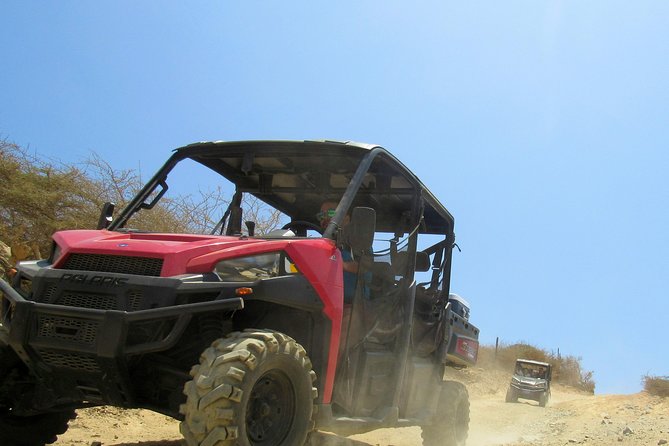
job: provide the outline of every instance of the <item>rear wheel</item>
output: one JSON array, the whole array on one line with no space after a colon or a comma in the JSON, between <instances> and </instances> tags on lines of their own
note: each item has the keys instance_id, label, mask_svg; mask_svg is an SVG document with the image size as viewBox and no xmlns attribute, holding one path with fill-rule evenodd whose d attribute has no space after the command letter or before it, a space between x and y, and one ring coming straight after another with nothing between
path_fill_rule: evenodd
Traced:
<instances>
[{"instance_id":1,"label":"rear wheel","mask_svg":"<svg viewBox=\"0 0 669 446\"><path fill-rule=\"evenodd\" d=\"M192 380L186 383L184 390L188 400L180 409L185 418L180 426L188 446L298 446L303 445L309 432L313 429L313 404L318 392L313 386L316 377L304 348L291 338L280 333L267 330L256 330L240 333L233 333L226 338L217 340L201 354L200 363L191 370Z\"/></svg>"},{"instance_id":2,"label":"rear wheel","mask_svg":"<svg viewBox=\"0 0 669 446\"><path fill-rule=\"evenodd\" d=\"M453 381L446 381L440 384L440 393L437 411L432 423L426 426L422 426L422 432L423 446L464 446L468 435L469 421L469 403L468 392L465 386L461 383Z\"/></svg>"},{"instance_id":3,"label":"rear wheel","mask_svg":"<svg viewBox=\"0 0 669 446\"><path fill-rule=\"evenodd\" d=\"M14 353L9 347L0 348L0 432L2 436L2 444L14 446L40 446L53 443L57 440L57 436L65 432L68 428L68 422L76 417L75 411L71 410L52 412L27 416L20 416L15 413L15 401L20 397L33 391L32 386L26 384L28 372Z\"/></svg>"}]
</instances>

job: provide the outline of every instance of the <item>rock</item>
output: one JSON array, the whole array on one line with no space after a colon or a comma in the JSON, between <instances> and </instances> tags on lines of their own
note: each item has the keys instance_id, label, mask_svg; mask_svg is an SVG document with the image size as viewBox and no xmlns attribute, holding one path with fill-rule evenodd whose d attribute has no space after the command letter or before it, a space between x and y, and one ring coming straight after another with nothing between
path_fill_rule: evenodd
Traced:
<instances>
[{"instance_id":1,"label":"rock","mask_svg":"<svg viewBox=\"0 0 669 446\"><path fill-rule=\"evenodd\" d=\"M102 446L102 442L98 441L93 441L90 446Z\"/></svg>"},{"instance_id":2,"label":"rock","mask_svg":"<svg viewBox=\"0 0 669 446\"><path fill-rule=\"evenodd\" d=\"M667 444L667 440L663 439L660 439L657 444L658 444L658 446L664 445Z\"/></svg>"},{"instance_id":3,"label":"rock","mask_svg":"<svg viewBox=\"0 0 669 446\"><path fill-rule=\"evenodd\" d=\"M634 433L630 427L628 426L626 426L623 431L623 435L632 435Z\"/></svg>"}]
</instances>

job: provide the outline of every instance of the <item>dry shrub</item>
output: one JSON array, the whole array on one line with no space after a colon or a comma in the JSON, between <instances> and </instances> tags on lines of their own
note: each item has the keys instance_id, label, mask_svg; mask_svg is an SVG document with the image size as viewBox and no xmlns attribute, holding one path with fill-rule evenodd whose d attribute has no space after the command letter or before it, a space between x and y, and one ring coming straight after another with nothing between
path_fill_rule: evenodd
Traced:
<instances>
[{"instance_id":1,"label":"dry shrub","mask_svg":"<svg viewBox=\"0 0 669 446\"><path fill-rule=\"evenodd\" d=\"M652 376L646 375L643 379L644 390L645 390L652 395L663 397L669 397L669 376L660 377L656 376Z\"/></svg>"},{"instance_id":2,"label":"dry shrub","mask_svg":"<svg viewBox=\"0 0 669 446\"><path fill-rule=\"evenodd\" d=\"M557 355L524 342L509 345L501 343L496 351L494 346L480 346L477 364L481 367L491 369L499 369L511 372L514 368L516 359L526 359L550 363L553 367L553 381L589 392L594 394L595 384L592 371L582 370L580 357Z\"/></svg>"},{"instance_id":3,"label":"dry shrub","mask_svg":"<svg viewBox=\"0 0 669 446\"><path fill-rule=\"evenodd\" d=\"M47 256L51 247L51 236L54 232L65 229L91 229L96 227L102 204L106 201L117 203L117 210L122 209L143 186L139 171L116 169L94 152L88 159L80 163L67 163L32 154L27 149L0 137L0 240L10 246L21 244L36 246L36 250ZM133 218L131 227L158 232L172 232L209 233L223 214L228 204L225 191L218 187L182 195L165 196L151 212L140 212ZM250 195L243 203L245 210L244 220L256 221L256 234L263 234L281 226L280 212L269 208Z\"/></svg>"},{"instance_id":4,"label":"dry shrub","mask_svg":"<svg viewBox=\"0 0 669 446\"><path fill-rule=\"evenodd\" d=\"M485 368L499 368L503 370L513 370L516 360L519 358L544 362L552 362L550 357L545 351L526 343L518 343L511 345L500 344L499 349L495 352L495 346L481 346L477 362L478 365Z\"/></svg>"},{"instance_id":5,"label":"dry shrub","mask_svg":"<svg viewBox=\"0 0 669 446\"><path fill-rule=\"evenodd\" d=\"M94 225L99 214L99 204L96 199L95 183L87 177L83 171L75 166L68 166L35 157L26 150L5 140L0 140L0 184L2 188L0 195L0 240L11 246L20 244L37 245L41 253L48 253L50 248L50 236L55 231L68 228L82 228Z\"/></svg>"}]
</instances>

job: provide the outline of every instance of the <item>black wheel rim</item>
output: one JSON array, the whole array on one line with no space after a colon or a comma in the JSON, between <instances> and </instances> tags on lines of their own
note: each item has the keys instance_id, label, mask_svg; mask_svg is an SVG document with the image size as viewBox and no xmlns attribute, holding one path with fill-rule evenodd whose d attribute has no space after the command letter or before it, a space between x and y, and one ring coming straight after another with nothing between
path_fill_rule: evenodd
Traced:
<instances>
[{"instance_id":1,"label":"black wheel rim","mask_svg":"<svg viewBox=\"0 0 669 446\"><path fill-rule=\"evenodd\" d=\"M263 375L255 384L251 392L246 420L247 434L251 443L255 445L279 445L286 437L290 431L293 423L295 408L295 395L291 381L286 374L278 371L270 371Z\"/></svg>"}]
</instances>

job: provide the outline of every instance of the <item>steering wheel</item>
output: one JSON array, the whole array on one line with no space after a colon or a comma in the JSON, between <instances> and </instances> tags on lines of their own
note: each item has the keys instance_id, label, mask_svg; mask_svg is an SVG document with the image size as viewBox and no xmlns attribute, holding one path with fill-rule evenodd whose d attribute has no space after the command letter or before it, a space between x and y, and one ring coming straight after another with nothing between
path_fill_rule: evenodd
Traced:
<instances>
[{"instance_id":1,"label":"steering wheel","mask_svg":"<svg viewBox=\"0 0 669 446\"><path fill-rule=\"evenodd\" d=\"M306 229L312 229L322 234L323 230L320 226L308 221L300 220L293 220L283 226L281 229L287 230L288 229L292 230L297 234L303 233L306 234ZM302 231L299 230L302 229Z\"/></svg>"}]
</instances>

